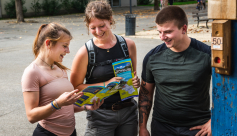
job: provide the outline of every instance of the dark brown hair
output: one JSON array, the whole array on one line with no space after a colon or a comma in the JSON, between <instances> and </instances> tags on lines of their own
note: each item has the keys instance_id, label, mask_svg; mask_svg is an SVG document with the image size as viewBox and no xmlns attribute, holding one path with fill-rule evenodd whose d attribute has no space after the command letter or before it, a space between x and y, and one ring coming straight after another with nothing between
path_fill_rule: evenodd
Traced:
<instances>
[{"instance_id":1,"label":"dark brown hair","mask_svg":"<svg viewBox=\"0 0 237 136\"><path fill-rule=\"evenodd\" d=\"M88 4L85 10L85 17L84 22L86 22L86 25L88 29L89 27L89 23L90 23L92 18L102 19L103 20L107 20L111 21L111 25L114 25L115 23L114 19L110 17L112 17L112 10L111 5L104 1L93 1L89 3Z\"/></svg>"},{"instance_id":2,"label":"dark brown hair","mask_svg":"<svg viewBox=\"0 0 237 136\"><path fill-rule=\"evenodd\" d=\"M55 45L59 39L60 40L63 35L64 34L70 35L69 36L71 40L72 38L71 33L63 26L57 23L52 23L48 24L42 24L38 30L37 34L34 41L33 48L33 52L36 59L38 55L42 46L43 46L45 40L48 39L52 42L51 46L55 46ZM54 62L54 64L58 66L60 68L66 70L70 70L59 62Z\"/></svg>"},{"instance_id":3,"label":"dark brown hair","mask_svg":"<svg viewBox=\"0 0 237 136\"><path fill-rule=\"evenodd\" d=\"M180 29L182 27L186 24L188 26L187 16L186 15L183 9L177 6L169 6L164 8L157 14L157 15L155 20L156 24L163 24L170 21L174 21L175 25Z\"/></svg>"}]
</instances>

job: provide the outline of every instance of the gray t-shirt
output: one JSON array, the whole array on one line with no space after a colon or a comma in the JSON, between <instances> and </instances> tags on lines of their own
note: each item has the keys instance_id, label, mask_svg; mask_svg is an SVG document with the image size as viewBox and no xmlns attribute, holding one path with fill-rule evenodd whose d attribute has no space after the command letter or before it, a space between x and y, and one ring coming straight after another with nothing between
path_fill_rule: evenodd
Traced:
<instances>
[{"instance_id":1,"label":"gray t-shirt","mask_svg":"<svg viewBox=\"0 0 237 136\"><path fill-rule=\"evenodd\" d=\"M168 48L167 48L165 44L161 44L148 53L145 58L143 64L143 70L142 77L143 81L150 83L155 83L156 88L153 112L153 118L161 122L169 124L175 126L191 126L200 125L206 123L210 118L210 98L209 93L211 74L211 56L210 58L211 51L210 47L201 42L191 38L191 44L185 51L181 52L174 52Z\"/></svg>"}]
</instances>

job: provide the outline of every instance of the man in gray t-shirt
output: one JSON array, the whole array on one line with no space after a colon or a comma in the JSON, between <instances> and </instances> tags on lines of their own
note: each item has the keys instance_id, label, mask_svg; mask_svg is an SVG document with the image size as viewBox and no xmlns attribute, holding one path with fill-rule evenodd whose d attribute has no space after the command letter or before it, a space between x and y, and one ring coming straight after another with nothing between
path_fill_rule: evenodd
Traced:
<instances>
[{"instance_id":1,"label":"man in gray t-shirt","mask_svg":"<svg viewBox=\"0 0 237 136\"><path fill-rule=\"evenodd\" d=\"M152 105L154 90L155 90L154 104L151 128L151 136L172 136L176 135L183 136L188 136L211 135L210 100L209 92L211 75L211 50L209 46L197 40L187 36L187 28L188 24L185 12L180 8L176 6L168 6L159 12L156 17L156 23L160 38L164 43L156 47L149 52L144 59L143 63L142 80L139 96L139 136L148 136L150 135L146 127L148 118Z\"/></svg>"}]
</instances>

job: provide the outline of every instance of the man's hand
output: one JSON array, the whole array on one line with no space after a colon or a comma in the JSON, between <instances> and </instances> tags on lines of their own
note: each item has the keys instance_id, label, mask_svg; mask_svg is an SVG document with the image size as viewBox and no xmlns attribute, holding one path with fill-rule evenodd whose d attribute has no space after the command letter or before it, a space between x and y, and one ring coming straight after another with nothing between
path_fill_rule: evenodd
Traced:
<instances>
[{"instance_id":1,"label":"man's hand","mask_svg":"<svg viewBox=\"0 0 237 136\"><path fill-rule=\"evenodd\" d=\"M196 126L189 129L192 130L200 129L200 131L194 136L212 136L211 129L211 118L208 122L203 125L199 126Z\"/></svg>"},{"instance_id":2,"label":"man's hand","mask_svg":"<svg viewBox=\"0 0 237 136\"><path fill-rule=\"evenodd\" d=\"M134 78L132 78L132 82L134 87L137 88L141 87L140 86L140 80L137 75L135 70L134 72Z\"/></svg>"},{"instance_id":3,"label":"man's hand","mask_svg":"<svg viewBox=\"0 0 237 136\"><path fill-rule=\"evenodd\" d=\"M141 128L140 126L139 132L139 136L150 136L150 135L149 131L145 128Z\"/></svg>"}]
</instances>

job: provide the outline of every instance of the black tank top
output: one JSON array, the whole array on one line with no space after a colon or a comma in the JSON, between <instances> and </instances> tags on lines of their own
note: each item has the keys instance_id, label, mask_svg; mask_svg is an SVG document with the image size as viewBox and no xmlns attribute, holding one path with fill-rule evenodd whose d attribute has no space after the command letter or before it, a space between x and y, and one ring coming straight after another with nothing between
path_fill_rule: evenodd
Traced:
<instances>
[{"instance_id":1,"label":"black tank top","mask_svg":"<svg viewBox=\"0 0 237 136\"><path fill-rule=\"evenodd\" d=\"M117 43L113 47L109 49L109 52L107 52L107 49L102 49L98 47L94 44L93 39L92 41L92 45L93 43L94 50L96 54L94 55L96 56L95 63L103 62L107 60L114 59L118 59L124 57L125 57L121 48L119 44L119 42L117 38ZM112 64L108 64L110 65L98 66L96 66L93 70L90 79L89 78L86 82L86 84L91 84L100 82L104 82L109 80L114 77L115 77L113 69ZM104 100L104 104L111 104L116 102L121 101L120 95L119 92L118 92Z\"/></svg>"}]
</instances>

